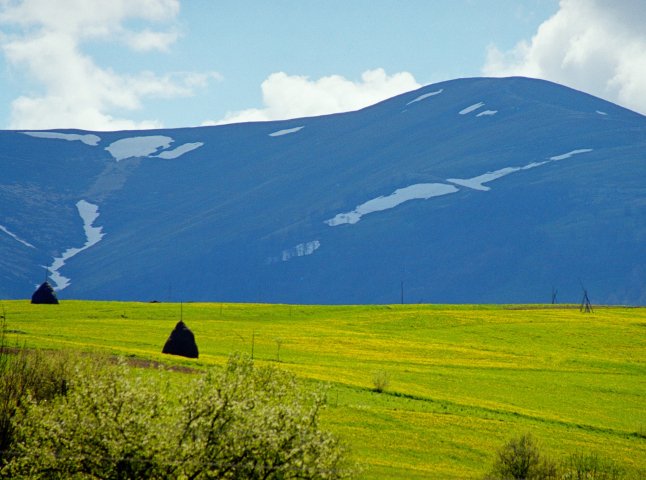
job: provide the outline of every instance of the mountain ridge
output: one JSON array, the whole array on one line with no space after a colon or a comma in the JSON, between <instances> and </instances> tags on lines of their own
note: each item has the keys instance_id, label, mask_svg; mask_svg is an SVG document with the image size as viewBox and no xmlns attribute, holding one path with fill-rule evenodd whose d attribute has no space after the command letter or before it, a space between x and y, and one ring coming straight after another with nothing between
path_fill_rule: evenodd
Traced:
<instances>
[{"instance_id":1,"label":"mountain ridge","mask_svg":"<svg viewBox=\"0 0 646 480\"><path fill-rule=\"evenodd\" d=\"M646 185L646 117L590 95L546 81L513 77L458 79L423 87L354 112L269 122L147 131L95 132L67 129L46 132L0 131L0 163L5 173L0 181L0 227L0 247L3 251L0 297L24 298L43 275L41 265L56 266L56 257L65 263L54 271L71 280L58 294L62 298L246 301L298 303L398 303L402 280L408 302L461 303L549 302L552 287L561 290L560 301L579 302L583 281L595 303L646 304L646 261L642 246L646 237ZM88 223L77 206L82 201L96 207L98 215ZM84 233L101 227L101 239L92 243Z\"/></svg>"}]
</instances>

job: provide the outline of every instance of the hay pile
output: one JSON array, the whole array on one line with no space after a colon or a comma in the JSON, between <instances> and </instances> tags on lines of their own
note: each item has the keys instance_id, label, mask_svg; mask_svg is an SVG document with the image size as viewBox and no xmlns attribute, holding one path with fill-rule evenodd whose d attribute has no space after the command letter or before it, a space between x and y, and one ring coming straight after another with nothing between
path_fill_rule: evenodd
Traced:
<instances>
[{"instance_id":1,"label":"hay pile","mask_svg":"<svg viewBox=\"0 0 646 480\"><path fill-rule=\"evenodd\" d=\"M38 288L33 294L31 298L31 304L59 304L56 294L52 286L46 281L38 287Z\"/></svg>"},{"instance_id":2,"label":"hay pile","mask_svg":"<svg viewBox=\"0 0 646 480\"><path fill-rule=\"evenodd\" d=\"M162 350L162 353L187 357L190 358L198 358L199 355L193 332L180 320L176 325L174 329L171 333Z\"/></svg>"}]
</instances>

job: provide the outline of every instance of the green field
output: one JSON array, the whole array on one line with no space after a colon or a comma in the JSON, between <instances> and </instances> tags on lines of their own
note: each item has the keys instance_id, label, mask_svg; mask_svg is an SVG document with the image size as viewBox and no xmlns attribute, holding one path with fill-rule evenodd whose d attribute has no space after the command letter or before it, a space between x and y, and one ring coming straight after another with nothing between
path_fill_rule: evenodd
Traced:
<instances>
[{"instance_id":1,"label":"green field","mask_svg":"<svg viewBox=\"0 0 646 480\"><path fill-rule=\"evenodd\" d=\"M64 301L58 306L32 305L25 301L3 301L9 343L38 348L109 352L135 358L197 368L223 364L232 352L252 353L256 363L272 362L304 379L329 384L329 406L323 420L351 449L353 459L362 467L361 478L477 478L488 470L498 447L511 437L531 431L547 453L558 459L571 453L594 451L621 464L634 477L646 476L646 308L598 308L586 315L575 308L543 306L453 306L431 305L359 306L303 306L239 304L185 304L181 307L184 321L194 331L201 355L197 361L163 355L159 352L180 315L180 304ZM389 384L383 393L373 391L375 374L389 377Z\"/></svg>"}]
</instances>

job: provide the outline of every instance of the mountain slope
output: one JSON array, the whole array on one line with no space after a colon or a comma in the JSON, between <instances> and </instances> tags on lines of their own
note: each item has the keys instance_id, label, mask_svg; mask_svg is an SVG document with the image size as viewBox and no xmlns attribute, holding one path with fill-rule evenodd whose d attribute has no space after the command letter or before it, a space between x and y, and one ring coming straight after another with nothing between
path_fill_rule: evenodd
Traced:
<instances>
[{"instance_id":1,"label":"mountain slope","mask_svg":"<svg viewBox=\"0 0 646 480\"><path fill-rule=\"evenodd\" d=\"M552 287L559 289L559 301L579 302L582 281L594 302L646 304L646 117L591 96L548 82L523 78L491 79L460 79L424 87L357 112L276 122L137 132L0 132L0 250L0 296L24 298L44 275L42 265L52 266L60 297L137 300L206 300L321 303L400 302L402 280L406 302L549 302Z\"/></svg>"}]
</instances>

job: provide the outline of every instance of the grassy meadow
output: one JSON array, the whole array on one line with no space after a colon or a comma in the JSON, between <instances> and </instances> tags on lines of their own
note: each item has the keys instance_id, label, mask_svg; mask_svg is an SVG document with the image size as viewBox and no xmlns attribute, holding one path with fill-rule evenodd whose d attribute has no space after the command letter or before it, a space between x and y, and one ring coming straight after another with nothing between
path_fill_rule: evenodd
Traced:
<instances>
[{"instance_id":1,"label":"grassy meadow","mask_svg":"<svg viewBox=\"0 0 646 480\"><path fill-rule=\"evenodd\" d=\"M308 381L328 383L329 405L322 420L351 450L352 458L362 467L361 478L421 478L460 479L481 477L489 469L497 449L511 437L530 432L542 444L544 452L556 458L592 450L621 464L634 478L646 478L646 308L595 308L593 313L583 314L576 308L544 306L449 306L443 305L317 306L199 303L180 304L64 301L58 306L32 305L27 301L2 301L9 343L34 348L105 352L177 366L198 368L223 364L234 351L252 354L257 363L274 363ZM195 335L201 355L197 361L160 354L161 348L181 314ZM376 376L384 383L384 392L374 392ZM173 373L179 383L185 373Z\"/></svg>"}]
</instances>

